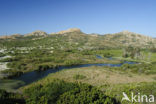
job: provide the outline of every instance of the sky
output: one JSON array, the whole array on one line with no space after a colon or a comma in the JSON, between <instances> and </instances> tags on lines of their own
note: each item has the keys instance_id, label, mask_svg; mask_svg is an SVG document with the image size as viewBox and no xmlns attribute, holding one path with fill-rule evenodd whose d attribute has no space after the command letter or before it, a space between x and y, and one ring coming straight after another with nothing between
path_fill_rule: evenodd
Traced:
<instances>
[{"instance_id":1,"label":"sky","mask_svg":"<svg viewBox=\"0 0 156 104\"><path fill-rule=\"evenodd\" d=\"M156 38L156 0L0 0L0 35L8 35L17 33L24 34L32 32L36 30L41 30L50 33L56 32L70 28L80 28L83 32L88 33L97 33L101 34L114 33L119 32L125 30L151 36Z\"/></svg>"}]
</instances>

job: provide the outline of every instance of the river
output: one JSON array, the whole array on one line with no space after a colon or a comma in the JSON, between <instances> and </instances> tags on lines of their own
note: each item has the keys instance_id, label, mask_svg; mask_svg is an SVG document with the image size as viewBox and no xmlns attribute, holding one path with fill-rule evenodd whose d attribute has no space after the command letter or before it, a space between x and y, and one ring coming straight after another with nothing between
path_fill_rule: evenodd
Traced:
<instances>
[{"instance_id":1,"label":"river","mask_svg":"<svg viewBox=\"0 0 156 104\"><path fill-rule=\"evenodd\" d=\"M114 67L118 67L122 66L122 65L127 63L128 64L136 64L136 62L129 62L125 61L125 62L118 64L104 64L106 63L98 64L86 64L80 65L70 66L66 67L68 66L62 66L56 69L50 69L43 71L34 71L23 74L21 76L15 77L11 79L4 79L0 80L0 88L4 88L5 90L5 85L7 89L9 86L9 90L11 87L12 91L13 89L15 90L23 86L27 85L43 78L47 76L48 74L53 73L66 69L82 68L83 67L99 66L105 66ZM97 58L101 59L103 57L97 56Z\"/></svg>"}]
</instances>

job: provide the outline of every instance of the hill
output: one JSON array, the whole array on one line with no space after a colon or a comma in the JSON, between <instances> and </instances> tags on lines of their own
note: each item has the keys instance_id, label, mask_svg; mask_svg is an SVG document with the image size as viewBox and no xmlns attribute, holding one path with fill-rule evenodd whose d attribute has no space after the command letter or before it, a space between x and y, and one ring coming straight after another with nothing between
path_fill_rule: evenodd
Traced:
<instances>
[{"instance_id":1,"label":"hill","mask_svg":"<svg viewBox=\"0 0 156 104\"><path fill-rule=\"evenodd\" d=\"M43 47L49 47L54 46L51 44L55 41L54 45L55 44L60 45L57 47L68 47L77 48L81 50L84 49L96 49L115 48L120 48L130 46L142 48L149 48L156 47L156 39L155 39L151 37L135 33L127 31L123 31L118 33L112 34L106 34L102 35L96 34L88 34L84 33L79 29L75 28L71 28L73 29L70 29L62 31L56 33L48 34L46 32L40 31L36 31L28 34L22 35L19 34L7 36L1 36L0 39L1 40L0 42L4 42L4 46L5 44L5 42L12 41L22 42L24 43L28 41L31 42L27 44L31 44L28 46L30 47L35 45L36 47L37 45ZM24 45L20 45L20 47L24 47L29 45L23 44ZM43 42L40 42L41 40ZM40 41L38 41L39 39ZM18 48L18 45L17 46Z\"/></svg>"},{"instance_id":2,"label":"hill","mask_svg":"<svg viewBox=\"0 0 156 104\"><path fill-rule=\"evenodd\" d=\"M123 31L118 33L105 35L105 38L110 41L114 41L115 43L122 44L126 46L131 45L131 46L142 47L146 47L151 46L151 48L153 44L154 45L154 47L156 42L154 38L147 36L131 32L127 31Z\"/></svg>"}]
</instances>

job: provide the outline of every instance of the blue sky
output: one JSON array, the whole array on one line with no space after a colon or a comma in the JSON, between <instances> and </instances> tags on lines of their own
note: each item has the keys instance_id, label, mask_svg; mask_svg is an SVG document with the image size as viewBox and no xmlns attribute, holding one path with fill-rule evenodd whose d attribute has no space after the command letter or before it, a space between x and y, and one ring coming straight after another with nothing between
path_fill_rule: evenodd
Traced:
<instances>
[{"instance_id":1,"label":"blue sky","mask_svg":"<svg viewBox=\"0 0 156 104\"><path fill-rule=\"evenodd\" d=\"M0 35L19 33L23 34L32 32L36 30L41 30L50 33L59 31L74 27L80 28L83 32L88 33L98 33L102 34L109 33L114 33L122 31L127 30L138 33L153 36L151 37L156 37L156 0L0 0Z\"/></svg>"}]
</instances>

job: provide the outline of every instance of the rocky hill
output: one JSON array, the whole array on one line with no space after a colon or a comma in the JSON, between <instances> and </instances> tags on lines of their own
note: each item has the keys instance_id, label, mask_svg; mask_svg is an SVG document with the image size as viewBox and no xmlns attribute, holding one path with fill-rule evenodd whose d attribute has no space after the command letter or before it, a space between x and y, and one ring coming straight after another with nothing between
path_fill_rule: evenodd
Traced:
<instances>
[{"instance_id":1,"label":"rocky hill","mask_svg":"<svg viewBox=\"0 0 156 104\"><path fill-rule=\"evenodd\" d=\"M131 32L127 31L123 31L121 32L113 34L109 34L105 35L104 34L105 40L110 41L112 41L119 44L124 44L122 45L127 46L132 45L130 46L144 47L148 46L153 47L151 46L156 46L156 40L154 38L147 36Z\"/></svg>"},{"instance_id":2,"label":"rocky hill","mask_svg":"<svg viewBox=\"0 0 156 104\"><path fill-rule=\"evenodd\" d=\"M0 36L0 39L16 39L24 37L28 37L32 36L37 37L42 36L40 37L45 36L49 35L45 32L38 30L39 31L35 31L31 33L25 34L24 35L18 34L8 35Z\"/></svg>"},{"instance_id":3,"label":"rocky hill","mask_svg":"<svg viewBox=\"0 0 156 104\"><path fill-rule=\"evenodd\" d=\"M98 35L100 34L87 34L83 33L80 29L75 28L71 28L73 29L70 29L62 31L56 33L48 34L46 32L40 31L36 31L25 35L15 34L17 35L5 36L1 36L0 39L4 41L3 42L6 40L17 40L17 44L18 42L18 40L22 40L25 44L27 40L28 41L29 41L30 46L37 45L46 47L50 47L55 44L56 44L56 47L59 47L63 49L66 47L76 47L80 49L95 49L114 48L120 48L130 46L144 48L149 48L156 47L156 39L155 39L151 37L135 33L127 31L123 31L118 33L112 34ZM38 41L39 39L39 43L37 43Z\"/></svg>"},{"instance_id":4,"label":"rocky hill","mask_svg":"<svg viewBox=\"0 0 156 104\"><path fill-rule=\"evenodd\" d=\"M51 33L54 34L65 34L73 32L76 32L81 33L81 30L77 28L71 28L69 29L55 33Z\"/></svg>"},{"instance_id":5,"label":"rocky hill","mask_svg":"<svg viewBox=\"0 0 156 104\"><path fill-rule=\"evenodd\" d=\"M23 35L26 37L29 36L45 36L49 35L45 32L39 30L37 31Z\"/></svg>"},{"instance_id":6,"label":"rocky hill","mask_svg":"<svg viewBox=\"0 0 156 104\"><path fill-rule=\"evenodd\" d=\"M0 39L14 39L22 37L22 35L20 34L15 34L11 35L8 35L0 36Z\"/></svg>"}]
</instances>

